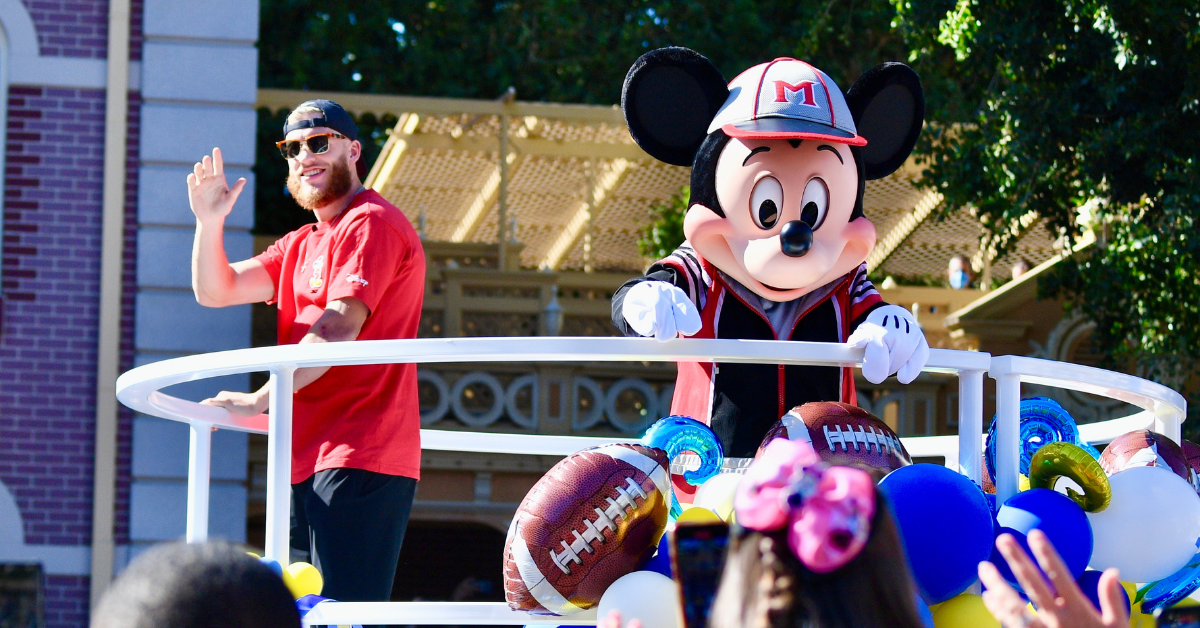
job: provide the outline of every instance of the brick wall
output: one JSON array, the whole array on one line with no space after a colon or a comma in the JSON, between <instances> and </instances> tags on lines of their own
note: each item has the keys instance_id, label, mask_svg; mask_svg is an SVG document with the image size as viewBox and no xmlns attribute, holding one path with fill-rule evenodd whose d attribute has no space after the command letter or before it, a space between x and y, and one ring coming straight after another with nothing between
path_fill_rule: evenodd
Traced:
<instances>
[{"instance_id":1,"label":"brick wall","mask_svg":"<svg viewBox=\"0 0 1200 628\"><path fill-rule=\"evenodd\" d=\"M88 544L90 535L90 508L102 181L104 91L15 87L10 88L3 252L5 302L0 347L0 416L9 428L3 441L12 446L12 459L19 461L13 470L0 476L13 489L26 521L27 544Z\"/></svg>"},{"instance_id":2,"label":"brick wall","mask_svg":"<svg viewBox=\"0 0 1200 628\"><path fill-rule=\"evenodd\" d=\"M101 90L12 87L9 92L3 257L3 317L0 329L0 463L0 478L14 494L25 523L25 543L84 546L90 544L94 433L94 402L100 253L105 93ZM81 626L86 623L87 577L50 576L46 582L48 626Z\"/></svg>"},{"instance_id":3,"label":"brick wall","mask_svg":"<svg viewBox=\"0 0 1200 628\"><path fill-rule=\"evenodd\" d=\"M108 2L104 0L22 0L32 19L37 30L41 55L101 59L106 58L107 44ZM131 25L130 58L134 61L141 61L141 49L144 0L131 0Z\"/></svg>"},{"instance_id":4,"label":"brick wall","mask_svg":"<svg viewBox=\"0 0 1200 628\"><path fill-rule=\"evenodd\" d=\"M88 577L75 576L47 576L44 603L45 620L47 628L84 628L88 622L89 595Z\"/></svg>"},{"instance_id":5,"label":"brick wall","mask_svg":"<svg viewBox=\"0 0 1200 628\"><path fill-rule=\"evenodd\" d=\"M134 334L135 314L138 208L138 158L140 131L141 98L139 93L133 91L129 97L125 198L123 266L122 272L121 339L119 371L123 373L133 367L135 352ZM118 419L114 536L117 545L127 545L129 541L129 519L132 449L133 411L124 405L120 405Z\"/></svg>"},{"instance_id":6,"label":"brick wall","mask_svg":"<svg viewBox=\"0 0 1200 628\"><path fill-rule=\"evenodd\" d=\"M37 30L41 55L101 59L106 57L107 41L108 3L104 0L23 0Z\"/></svg>"}]
</instances>

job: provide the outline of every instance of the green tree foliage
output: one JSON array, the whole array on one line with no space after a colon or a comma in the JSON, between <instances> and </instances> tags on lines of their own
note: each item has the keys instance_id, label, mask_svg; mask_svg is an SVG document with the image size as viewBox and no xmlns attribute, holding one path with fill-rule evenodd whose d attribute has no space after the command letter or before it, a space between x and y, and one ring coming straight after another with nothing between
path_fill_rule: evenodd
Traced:
<instances>
[{"instance_id":1,"label":"green tree foliage","mask_svg":"<svg viewBox=\"0 0 1200 628\"><path fill-rule=\"evenodd\" d=\"M654 206L649 210L651 221L643 230L637 242L639 252L649 264L664 258L671 254L685 239L683 227L683 221L690 193L690 186L685 186L665 203Z\"/></svg>"},{"instance_id":2,"label":"green tree foliage","mask_svg":"<svg viewBox=\"0 0 1200 628\"><path fill-rule=\"evenodd\" d=\"M493 99L513 85L520 99L603 104L618 103L623 76L635 58L650 49L668 45L687 45L707 55L729 78L749 66L777 56L796 56L812 61L845 85L878 62L903 58L908 53L900 36L889 27L895 10L884 0L837 4L826 0L774 0L585 2L577 0L531 0L527 2L484 2L468 0L401 0L394 2L332 0L264 0L260 53L260 84L269 87Z\"/></svg>"},{"instance_id":3,"label":"green tree foliage","mask_svg":"<svg viewBox=\"0 0 1200 628\"><path fill-rule=\"evenodd\" d=\"M602 104L619 103L621 84L631 63L646 51L666 45L685 45L705 54L730 78L750 66L778 56L793 56L814 62L846 88L864 71L881 62L902 59L909 54L901 36L890 27L895 12L888 0L864 0L841 4L826 0L730 0L599 2L571 0L532 0L528 2L431 1L263 0L258 79L263 87L492 99L513 85L520 100ZM285 168L274 148L283 120L279 112L260 112L257 176L257 233L278 233L309 218L284 193ZM371 161L386 138L389 121L358 121L374 143L366 148ZM952 82L932 83L939 102L953 101L955 86ZM955 58L949 50L939 50L922 61L931 64Z\"/></svg>"},{"instance_id":4,"label":"green tree foliage","mask_svg":"<svg viewBox=\"0 0 1200 628\"><path fill-rule=\"evenodd\" d=\"M1041 286L1044 294L1061 296L1098 323L1097 346L1114 364L1136 360L1146 373L1175 382L1195 367L1200 351L1200 254L1195 216L1200 203L1200 15L1200 5L1193 0L1090 0L895 0L898 25L918 61L940 49L953 49L957 59L952 76L961 102L974 103L969 115L961 116L934 101L929 115L943 124L928 128L920 148L928 165L926 182L944 193L948 212L972 207L1002 250L1011 244L1025 214L1037 212L1054 232L1076 242L1090 222L1102 235L1099 242L1063 265ZM1085 220L1078 209L1091 201Z\"/></svg>"}]
</instances>

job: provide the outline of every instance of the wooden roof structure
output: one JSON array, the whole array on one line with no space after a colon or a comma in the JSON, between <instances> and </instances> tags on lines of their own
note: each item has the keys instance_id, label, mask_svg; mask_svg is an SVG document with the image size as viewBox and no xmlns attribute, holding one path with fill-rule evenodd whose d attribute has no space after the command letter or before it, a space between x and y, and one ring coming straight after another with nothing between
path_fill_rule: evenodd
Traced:
<instances>
[{"instance_id":1,"label":"wooden roof structure","mask_svg":"<svg viewBox=\"0 0 1200 628\"><path fill-rule=\"evenodd\" d=\"M689 169L656 162L632 141L618 107L540 103L515 101L510 93L495 101L262 89L258 93L258 106L280 111L310 98L330 98L355 113L393 114L399 119L365 183L404 211L430 241L500 243L501 266L568 271L640 272L647 262L637 252L636 239L650 219L649 208L664 203L689 181ZM866 183L865 214L876 224L879 240L867 263L879 275L944 278L948 259L957 253L970 258L977 275L1007 279L1011 264L1022 257L1033 267L1051 258L1057 250L1053 239L1034 215L1019 235L1014 253L998 261L982 240L982 225L967 211L958 211L943 221L932 218L943 199L938 192L914 186L922 171L912 160L888 178ZM519 263L504 258L508 252L519 257Z\"/></svg>"}]
</instances>

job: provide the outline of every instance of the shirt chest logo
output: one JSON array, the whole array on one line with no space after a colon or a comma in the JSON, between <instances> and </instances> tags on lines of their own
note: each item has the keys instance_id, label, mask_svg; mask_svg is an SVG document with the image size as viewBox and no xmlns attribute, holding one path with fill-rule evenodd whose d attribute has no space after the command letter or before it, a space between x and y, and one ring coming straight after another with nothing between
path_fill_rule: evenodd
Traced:
<instances>
[{"instance_id":1,"label":"shirt chest logo","mask_svg":"<svg viewBox=\"0 0 1200 628\"><path fill-rule=\"evenodd\" d=\"M309 285L311 289L316 290L322 287L324 282L322 277L324 266L324 256L322 255L312 261L312 273L309 279Z\"/></svg>"}]
</instances>

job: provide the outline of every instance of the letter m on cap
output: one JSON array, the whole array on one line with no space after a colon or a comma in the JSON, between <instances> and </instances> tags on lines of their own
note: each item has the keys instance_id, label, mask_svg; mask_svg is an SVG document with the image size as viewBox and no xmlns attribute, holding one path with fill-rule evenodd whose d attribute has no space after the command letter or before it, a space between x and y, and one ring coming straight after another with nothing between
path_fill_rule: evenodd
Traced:
<instances>
[{"instance_id":1,"label":"letter m on cap","mask_svg":"<svg viewBox=\"0 0 1200 628\"><path fill-rule=\"evenodd\" d=\"M817 107L814 95L814 82L805 80L795 84L791 84L783 80L773 80L775 86L776 96L775 102L788 102L787 92L799 93L802 97L798 104L802 104L808 106Z\"/></svg>"}]
</instances>

